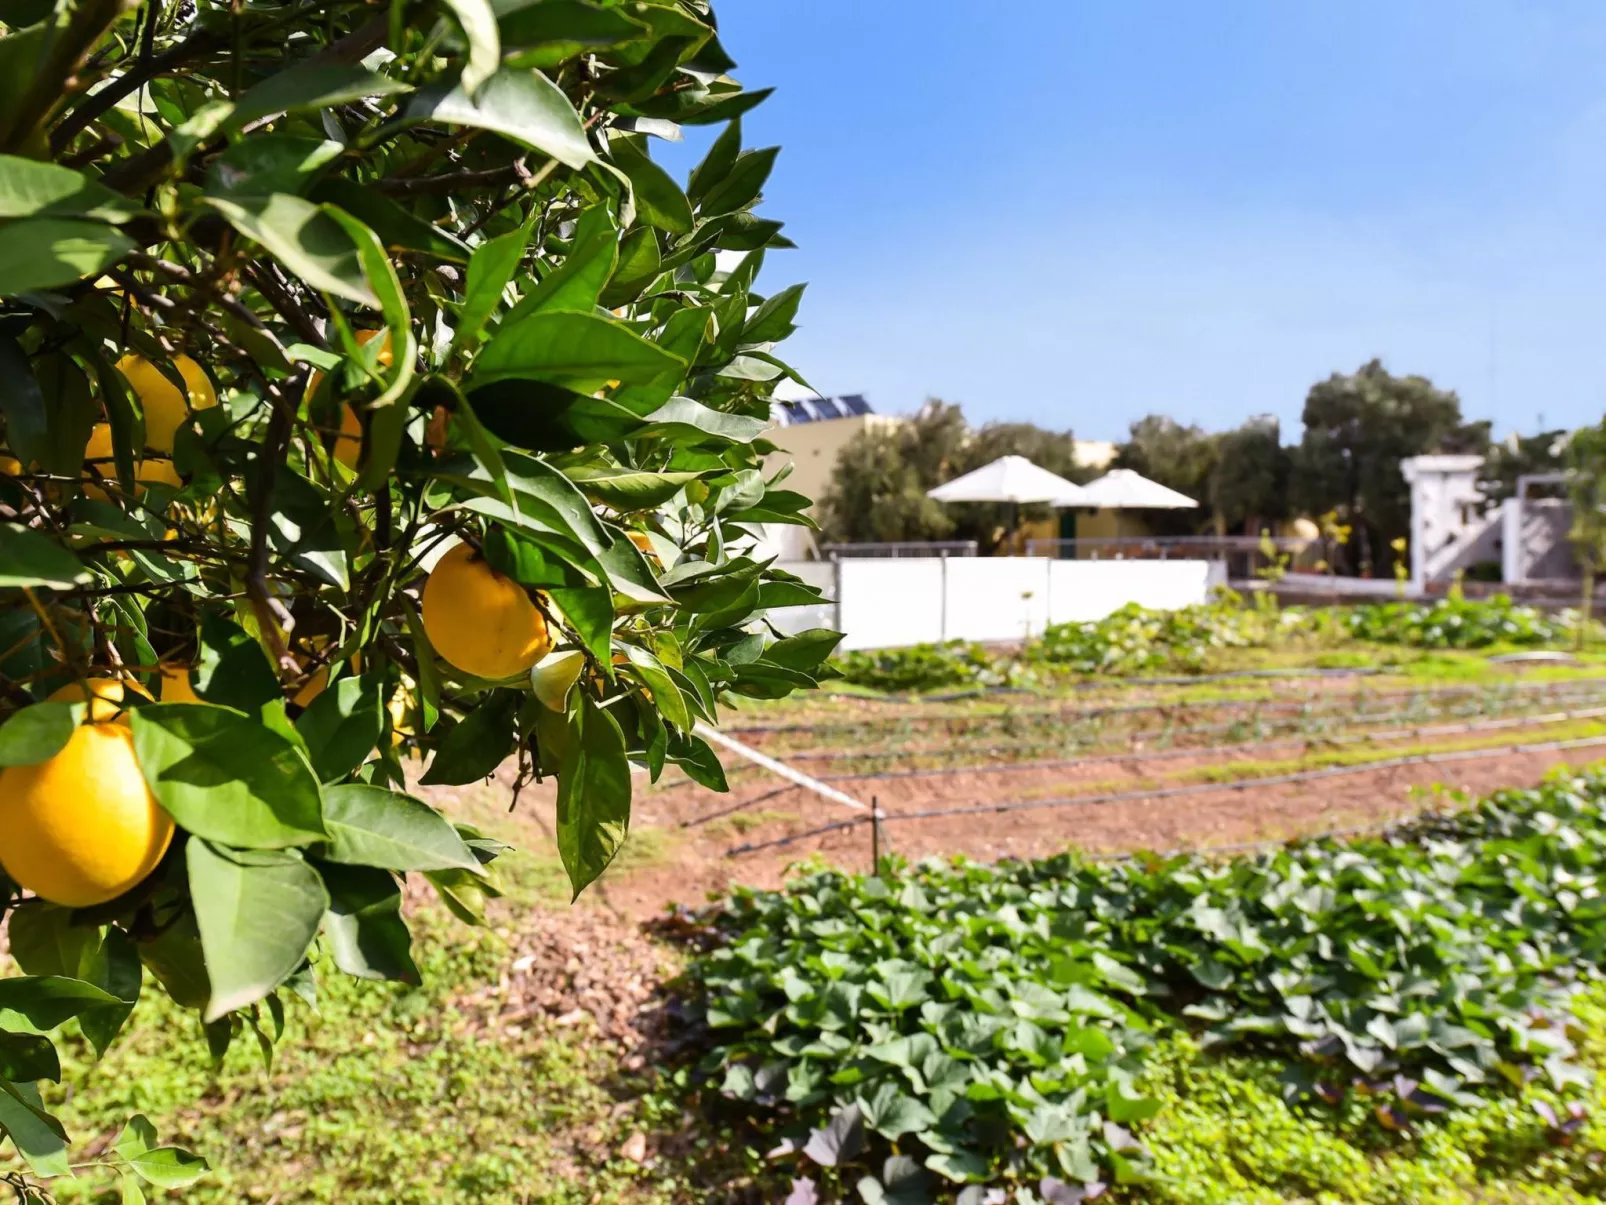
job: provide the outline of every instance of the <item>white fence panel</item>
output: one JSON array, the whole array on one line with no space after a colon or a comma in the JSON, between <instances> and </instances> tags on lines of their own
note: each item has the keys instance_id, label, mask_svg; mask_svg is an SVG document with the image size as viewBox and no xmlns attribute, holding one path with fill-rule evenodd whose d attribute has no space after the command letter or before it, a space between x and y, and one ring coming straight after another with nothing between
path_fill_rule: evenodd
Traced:
<instances>
[{"instance_id":1,"label":"white fence panel","mask_svg":"<svg viewBox=\"0 0 1606 1205\"><path fill-rule=\"evenodd\" d=\"M946 590L946 638L973 641L1017 641L1041 634L1048 618L1049 559L1036 557L951 558L947 563Z\"/></svg>"},{"instance_id":2,"label":"white fence panel","mask_svg":"<svg viewBox=\"0 0 1606 1205\"><path fill-rule=\"evenodd\" d=\"M1050 563L1048 605L1050 623L1097 621L1130 602L1156 610L1172 610L1208 601L1211 579L1210 563L1202 560L1133 560L1102 561L1086 560L1055 560Z\"/></svg>"},{"instance_id":3,"label":"white fence panel","mask_svg":"<svg viewBox=\"0 0 1606 1205\"><path fill-rule=\"evenodd\" d=\"M944 562L942 558L902 559L849 558L838 561L838 628L846 633L842 649L863 649L893 647L944 640Z\"/></svg>"},{"instance_id":4,"label":"white fence panel","mask_svg":"<svg viewBox=\"0 0 1606 1205\"><path fill-rule=\"evenodd\" d=\"M837 562L791 562L778 565L825 591L832 603L771 611L769 621L788 634L816 627L833 627L846 633L842 649L888 648L949 640L1008 642L1039 636L1048 623L1097 620L1131 602L1153 609L1170 610L1207 601L1219 575L1219 565L1201 560L1058 560L1043 558L845 558Z\"/></svg>"}]
</instances>

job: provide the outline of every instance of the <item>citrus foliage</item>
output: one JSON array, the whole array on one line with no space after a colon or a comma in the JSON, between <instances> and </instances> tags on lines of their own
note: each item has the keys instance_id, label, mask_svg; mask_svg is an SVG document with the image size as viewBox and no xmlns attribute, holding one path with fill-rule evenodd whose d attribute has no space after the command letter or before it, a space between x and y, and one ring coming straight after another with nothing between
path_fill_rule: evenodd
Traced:
<instances>
[{"instance_id":1,"label":"citrus foliage","mask_svg":"<svg viewBox=\"0 0 1606 1205\"><path fill-rule=\"evenodd\" d=\"M1606 866L1605 780L1591 777L1496 796L1464 814L1418 821L1381 840L1313 843L1219 862L1192 855L1089 865L1073 856L987 867L961 861L888 868L877 878L820 872L781 892L742 892L711 919L718 946L693 970L711 1048L701 1065L710 1087L789 1139L804 1165L873 1199L932 1200L935 1187L1029 1182L1048 1201L1078 1201L1102 1184L1140 1182L1150 1171L1140 1126L1161 1107L1140 1085L1154 1031L1180 1025L1201 1031L1207 1045L1251 1048L1281 1058L1286 1093L1316 1101L1357 1103L1393 1132L1536 1079L1565 1094L1588 1082L1563 1021L1570 994L1606 951L1606 917L1592 886ZM876 1169L895 1152L901 1189L875 1181Z\"/></svg>"},{"instance_id":2,"label":"citrus foliage","mask_svg":"<svg viewBox=\"0 0 1606 1205\"><path fill-rule=\"evenodd\" d=\"M283 1027L284 988L311 1001L319 972L416 981L398 880L421 874L461 918L474 920L500 846L406 794L408 759L428 759L424 782L468 783L516 755L520 783L556 776L558 845L576 893L604 870L628 831L634 768L656 777L669 762L714 786L724 775L697 729L728 696L778 697L812 684L834 633L777 639L764 614L818 597L753 552L757 525L798 522L806 500L761 474L771 389L792 371L772 350L793 328L801 287L760 294L755 280L781 224L754 214L777 151L744 149L740 117L764 97L737 84L706 3L678 0L216 5L15 0L0 7L0 206L0 753L0 826L20 824L19 799L44 837L25 851L0 827L9 944L25 976L0 981L0 1125L40 1176L67 1171L66 1137L34 1087L60 1075L49 1033L71 1018L101 1049L115 1037L149 974L182 1006L199 1011L216 1052L247 1030L268 1047ZM93 869L143 814L177 822L152 874L140 857L52 900L54 872ZM691 123L725 127L684 188L652 160L650 145ZM84 731L125 751L112 792L93 791L66 761ZM125 1197L197 1174L183 1159L158 1174L144 1155L123 1165ZM93 677L125 687L91 712L79 683ZM22 790L45 767L81 789Z\"/></svg>"}]
</instances>

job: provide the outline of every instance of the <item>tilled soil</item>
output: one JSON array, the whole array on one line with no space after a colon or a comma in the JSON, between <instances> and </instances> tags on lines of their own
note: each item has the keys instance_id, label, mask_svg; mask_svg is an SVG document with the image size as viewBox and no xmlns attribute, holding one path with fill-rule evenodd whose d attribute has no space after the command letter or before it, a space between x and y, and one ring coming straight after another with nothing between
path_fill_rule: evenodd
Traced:
<instances>
[{"instance_id":1,"label":"tilled soil","mask_svg":"<svg viewBox=\"0 0 1606 1205\"><path fill-rule=\"evenodd\" d=\"M1557 764L1586 764L1606 752L1606 742L1598 748L1512 752L1506 746L1544 742L1556 736L1554 727L1535 726L1462 737L1501 745L1466 760L1363 769L1292 783L1209 782L1206 776L1252 759L1275 759L1276 766L1244 766L1242 772L1263 778L1302 768L1300 747L1220 747L1163 759L1119 758L1040 768L975 767L956 774L836 781L835 787L884 813L880 847L910 858L961 854L981 860L1046 856L1073 847L1094 853L1227 847L1384 823L1422 809L1426 793L1438 786L1479 796L1500 788L1533 786ZM747 779L728 795L717 794L688 783L650 789L640 777L631 839L651 854L625 859L583 896L581 906L637 921L676 905L695 906L738 886L775 887L794 864L807 859L866 870L872 860L872 833L865 812L767 777ZM542 858L556 857L551 837L552 795L550 785L525 791L507 838ZM1368 741L1365 754L1419 753L1424 742L1408 737L1396 742ZM507 768L493 784L467 789L508 799ZM436 792L433 800L451 812L453 792Z\"/></svg>"}]
</instances>

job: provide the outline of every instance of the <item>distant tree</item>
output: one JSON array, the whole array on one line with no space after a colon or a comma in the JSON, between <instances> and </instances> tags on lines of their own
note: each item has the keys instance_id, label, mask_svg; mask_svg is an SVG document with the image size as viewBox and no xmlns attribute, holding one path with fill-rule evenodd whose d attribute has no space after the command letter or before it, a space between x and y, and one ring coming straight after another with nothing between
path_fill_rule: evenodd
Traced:
<instances>
[{"instance_id":1,"label":"distant tree","mask_svg":"<svg viewBox=\"0 0 1606 1205\"><path fill-rule=\"evenodd\" d=\"M1157 535L1192 535L1211 529L1211 485L1219 458L1219 437L1192 425L1184 425L1165 415L1150 415L1130 424L1128 441L1120 445L1112 467L1128 468L1200 502L1201 509L1157 510L1146 512L1150 529Z\"/></svg>"},{"instance_id":2,"label":"distant tree","mask_svg":"<svg viewBox=\"0 0 1606 1205\"><path fill-rule=\"evenodd\" d=\"M1515 494L1518 479L1522 476L1563 472L1567 466L1567 449L1569 433L1564 429L1554 429L1527 436L1515 434L1490 446L1478 483L1488 507L1492 508Z\"/></svg>"},{"instance_id":3,"label":"distant tree","mask_svg":"<svg viewBox=\"0 0 1606 1205\"><path fill-rule=\"evenodd\" d=\"M868 429L845 446L839 456L829 489L819 502L818 515L823 543L893 542L944 539L953 534L954 522L940 503L925 496L928 478L922 474L915 454L921 447L906 428Z\"/></svg>"},{"instance_id":4,"label":"distant tree","mask_svg":"<svg viewBox=\"0 0 1606 1205\"><path fill-rule=\"evenodd\" d=\"M1075 481L1085 480L1089 474L1075 464L1075 437L1069 432L1054 432L1026 423L990 423L973 430L966 423L960 406L932 398L913 417L894 427L867 431L848 444L839 457L830 486L819 507L822 543L919 541L941 539L975 539L985 551L994 551L1012 526L1013 508L1000 504L942 504L926 497L926 491L1007 454L1022 455L1044 468ZM1038 519L1053 513L1048 507L1021 507L1022 520Z\"/></svg>"},{"instance_id":5,"label":"distant tree","mask_svg":"<svg viewBox=\"0 0 1606 1205\"><path fill-rule=\"evenodd\" d=\"M1577 645L1582 648L1588 628L1587 620L1593 615L1594 578L1606 564L1606 418L1600 424L1583 428L1573 433L1564 449L1568 472L1568 495L1572 505L1572 523L1569 535L1582 571L1582 615L1577 631Z\"/></svg>"},{"instance_id":6,"label":"distant tree","mask_svg":"<svg viewBox=\"0 0 1606 1205\"><path fill-rule=\"evenodd\" d=\"M1292 455L1281 443L1279 422L1273 416L1258 416L1218 437L1216 464L1210 480L1209 502L1226 528L1257 536L1261 529L1291 516L1289 493Z\"/></svg>"},{"instance_id":7,"label":"distant tree","mask_svg":"<svg viewBox=\"0 0 1606 1205\"><path fill-rule=\"evenodd\" d=\"M1304 405L1304 436L1294 458L1293 500L1299 509L1311 514L1333 513L1352 529L1345 559L1366 574L1390 556L1390 542L1409 534L1409 491L1399 464L1405 458L1425 453L1487 452L1490 424L1465 422L1456 393L1439 389L1422 376L1393 376L1375 359L1351 375L1335 374L1311 388Z\"/></svg>"}]
</instances>

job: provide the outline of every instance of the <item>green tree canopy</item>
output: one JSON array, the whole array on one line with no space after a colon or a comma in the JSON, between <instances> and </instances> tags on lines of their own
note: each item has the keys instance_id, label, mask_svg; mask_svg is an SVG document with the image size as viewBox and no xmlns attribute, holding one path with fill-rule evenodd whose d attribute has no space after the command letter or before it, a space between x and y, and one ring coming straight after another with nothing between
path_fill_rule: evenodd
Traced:
<instances>
[{"instance_id":1,"label":"green tree canopy","mask_svg":"<svg viewBox=\"0 0 1606 1205\"><path fill-rule=\"evenodd\" d=\"M1210 479L1209 502L1226 529L1253 535L1291 516L1290 490L1291 452L1281 444L1279 421L1270 416L1261 416L1217 437L1217 461Z\"/></svg>"},{"instance_id":2,"label":"green tree canopy","mask_svg":"<svg viewBox=\"0 0 1606 1205\"><path fill-rule=\"evenodd\" d=\"M1427 453L1484 453L1488 447L1489 423L1465 421L1456 393L1439 389L1423 376L1394 376L1376 359L1350 375L1335 374L1310 389L1303 411L1304 435L1295 456L1293 500L1296 508L1314 516L1334 511L1353 531L1346 551L1350 567L1366 572L1391 560L1390 541L1409 535L1409 490L1399 465L1404 458Z\"/></svg>"},{"instance_id":3,"label":"green tree canopy","mask_svg":"<svg viewBox=\"0 0 1606 1205\"><path fill-rule=\"evenodd\" d=\"M1200 509L1156 510L1144 512L1149 528L1159 535L1186 536L1212 530L1211 487L1220 454L1218 437L1194 425L1183 424L1165 415L1151 414L1130 424L1128 440L1119 446L1113 467L1128 468L1200 502Z\"/></svg>"},{"instance_id":4,"label":"green tree canopy","mask_svg":"<svg viewBox=\"0 0 1606 1205\"><path fill-rule=\"evenodd\" d=\"M985 550L994 550L1014 520L1013 509L1007 505L974 503L944 504L925 497L926 491L1008 454L1019 455L1071 481L1086 481L1091 474L1076 464L1074 435L1022 423L990 422L974 430L967 425L960 406L932 399L913 417L892 426L869 430L845 446L833 474L832 485L822 501L821 527L824 540L839 543L917 541L948 539L974 540ZM1022 518L1037 519L1053 513L1048 507L1021 507Z\"/></svg>"}]
</instances>

